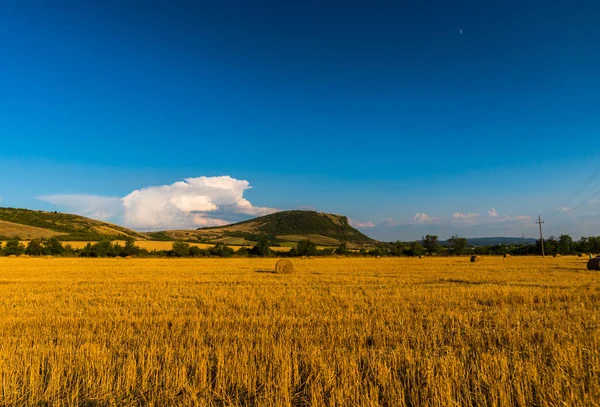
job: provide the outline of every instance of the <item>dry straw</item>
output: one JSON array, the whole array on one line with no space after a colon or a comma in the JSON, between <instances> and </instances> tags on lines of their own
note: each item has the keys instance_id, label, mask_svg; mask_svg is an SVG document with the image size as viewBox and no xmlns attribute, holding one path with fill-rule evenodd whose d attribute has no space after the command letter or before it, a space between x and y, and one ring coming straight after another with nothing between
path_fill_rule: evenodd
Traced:
<instances>
[{"instance_id":1,"label":"dry straw","mask_svg":"<svg viewBox=\"0 0 600 407\"><path fill-rule=\"evenodd\" d=\"M473 262L479 262L483 261L483 258L479 256L474 256L476 255L472 256L471 257L470 261Z\"/></svg>"},{"instance_id":2,"label":"dry straw","mask_svg":"<svg viewBox=\"0 0 600 407\"><path fill-rule=\"evenodd\" d=\"M552 257L558 258L556 257L561 257L561 255L560 254L556 254Z\"/></svg>"},{"instance_id":3,"label":"dry straw","mask_svg":"<svg viewBox=\"0 0 600 407\"><path fill-rule=\"evenodd\" d=\"M278 274L289 274L293 272L293 265L291 261L286 259L281 259L276 263L275 268L275 273Z\"/></svg>"},{"instance_id":4,"label":"dry straw","mask_svg":"<svg viewBox=\"0 0 600 407\"><path fill-rule=\"evenodd\" d=\"M509 254L504 254L504 256L502 257L507 258L511 257L511 255Z\"/></svg>"}]
</instances>

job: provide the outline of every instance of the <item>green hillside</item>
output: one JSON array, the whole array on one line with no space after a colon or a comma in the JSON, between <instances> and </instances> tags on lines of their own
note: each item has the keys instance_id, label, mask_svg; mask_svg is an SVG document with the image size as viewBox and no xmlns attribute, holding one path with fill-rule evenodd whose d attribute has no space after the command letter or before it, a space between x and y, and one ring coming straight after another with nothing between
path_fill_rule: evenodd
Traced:
<instances>
[{"instance_id":1,"label":"green hillside","mask_svg":"<svg viewBox=\"0 0 600 407\"><path fill-rule=\"evenodd\" d=\"M56 237L60 240L67 241L98 241L104 239L122 239L129 237L139 240L145 240L149 236L117 225L91 219L81 216L70 214L11 208L0 208L0 239L18 238L24 240L43 237Z\"/></svg>"},{"instance_id":2,"label":"green hillside","mask_svg":"<svg viewBox=\"0 0 600 407\"><path fill-rule=\"evenodd\" d=\"M308 239L319 245L330 246L335 246L345 241L355 247L372 245L375 241L349 225L347 217L311 211L294 210L279 212L242 222L220 227L201 228L194 231L167 231L147 234L154 239L173 239L194 240L208 242L220 241L225 238L240 238L250 243L255 242L263 238L282 243L289 242L296 242L303 239Z\"/></svg>"},{"instance_id":3,"label":"green hillside","mask_svg":"<svg viewBox=\"0 0 600 407\"><path fill-rule=\"evenodd\" d=\"M371 242L371 239L356 229L349 225L347 217L313 211L294 210L290 211L279 212L236 224L227 226L222 228L228 229L242 226L255 225L255 228L263 234L275 236L296 235L318 235L338 240L338 241Z\"/></svg>"}]
</instances>

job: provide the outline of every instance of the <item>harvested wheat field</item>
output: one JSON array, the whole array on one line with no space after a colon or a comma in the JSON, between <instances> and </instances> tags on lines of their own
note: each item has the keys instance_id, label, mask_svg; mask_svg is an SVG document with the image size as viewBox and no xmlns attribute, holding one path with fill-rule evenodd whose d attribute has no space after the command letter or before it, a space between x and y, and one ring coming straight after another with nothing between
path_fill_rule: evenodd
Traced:
<instances>
[{"instance_id":1,"label":"harvested wheat field","mask_svg":"<svg viewBox=\"0 0 600 407\"><path fill-rule=\"evenodd\" d=\"M591 406L600 404L600 273L586 270L586 259L566 257L559 258L486 258L482 263L470 263L470 258L382 259L315 259L311 261L293 260L294 274L255 273L256 269L273 269L276 259L246 259L156 260L0 258L0 405L5 406L310 406Z\"/></svg>"}]
</instances>

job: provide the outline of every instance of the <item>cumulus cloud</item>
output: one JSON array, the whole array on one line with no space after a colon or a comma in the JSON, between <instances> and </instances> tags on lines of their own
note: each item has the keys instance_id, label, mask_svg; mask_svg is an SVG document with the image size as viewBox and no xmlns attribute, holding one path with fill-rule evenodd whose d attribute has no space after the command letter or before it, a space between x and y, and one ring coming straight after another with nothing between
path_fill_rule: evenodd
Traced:
<instances>
[{"instance_id":1,"label":"cumulus cloud","mask_svg":"<svg viewBox=\"0 0 600 407\"><path fill-rule=\"evenodd\" d=\"M137 229L187 229L208 226L220 226L252 216L258 216L276 212L276 208L256 207L243 197L245 191L251 188L248 181L235 179L229 176L202 177L190 178L167 185L146 187L132 192L122 198L90 195L52 195L39 197L39 199L67 208L82 215L103 220L111 220L122 219L123 225Z\"/></svg>"},{"instance_id":2,"label":"cumulus cloud","mask_svg":"<svg viewBox=\"0 0 600 407\"><path fill-rule=\"evenodd\" d=\"M421 223L431 223L439 220L439 218L430 216L428 214L424 213L416 213L414 217L413 218L416 222Z\"/></svg>"},{"instance_id":3,"label":"cumulus cloud","mask_svg":"<svg viewBox=\"0 0 600 407\"><path fill-rule=\"evenodd\" d=\"M466 214L462 213L454 213L452 216L453 219L467 223L474 223L480 215L478 214L480 213L470 213Z\"/></svg>"},{"instance_id":4,"label":"cumulus cloud","mask_svg":"<svg viewBox=\"0 0 600 407\"><path fill-rule=\"evenodd\" d=\"M492 208L489 212L488 210L488 215L491 217L498 217L498 214L495 208Z\"/></svg>"}]
</instances>

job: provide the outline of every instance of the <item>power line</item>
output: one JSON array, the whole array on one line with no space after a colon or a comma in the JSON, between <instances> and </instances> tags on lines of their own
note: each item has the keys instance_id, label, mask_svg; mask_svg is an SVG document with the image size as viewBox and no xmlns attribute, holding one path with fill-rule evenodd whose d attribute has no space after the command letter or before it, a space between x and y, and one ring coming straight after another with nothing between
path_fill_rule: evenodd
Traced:
<instances>
[{"instance_id":1,"label":"power line","mask_svg":"<svg viewBox=\"0 0 600 407\"><path fill-rule=\"evenodd\" d=\"M570 195L555 209L551 209L543 214L542 215L546 216L546 220L550 220L559 213L569 204L582 192L589 186L600 173L600 168L598 168L587 180Z\"/></svg>"},{"instance_id":2,"label":"power line","mask_svg":"<svg viewBox=\"0 0 600 407\"><path fill-rule=\"evenodd\" d=\"M587 203L593 198L600 194L600 190L598 190L591 196L590 197L571 209L568 210L568 211L560 213L563 215L568 214L570 214ZM560 219L560 214L559 217Z\"/></svg>"}]
</instances>

